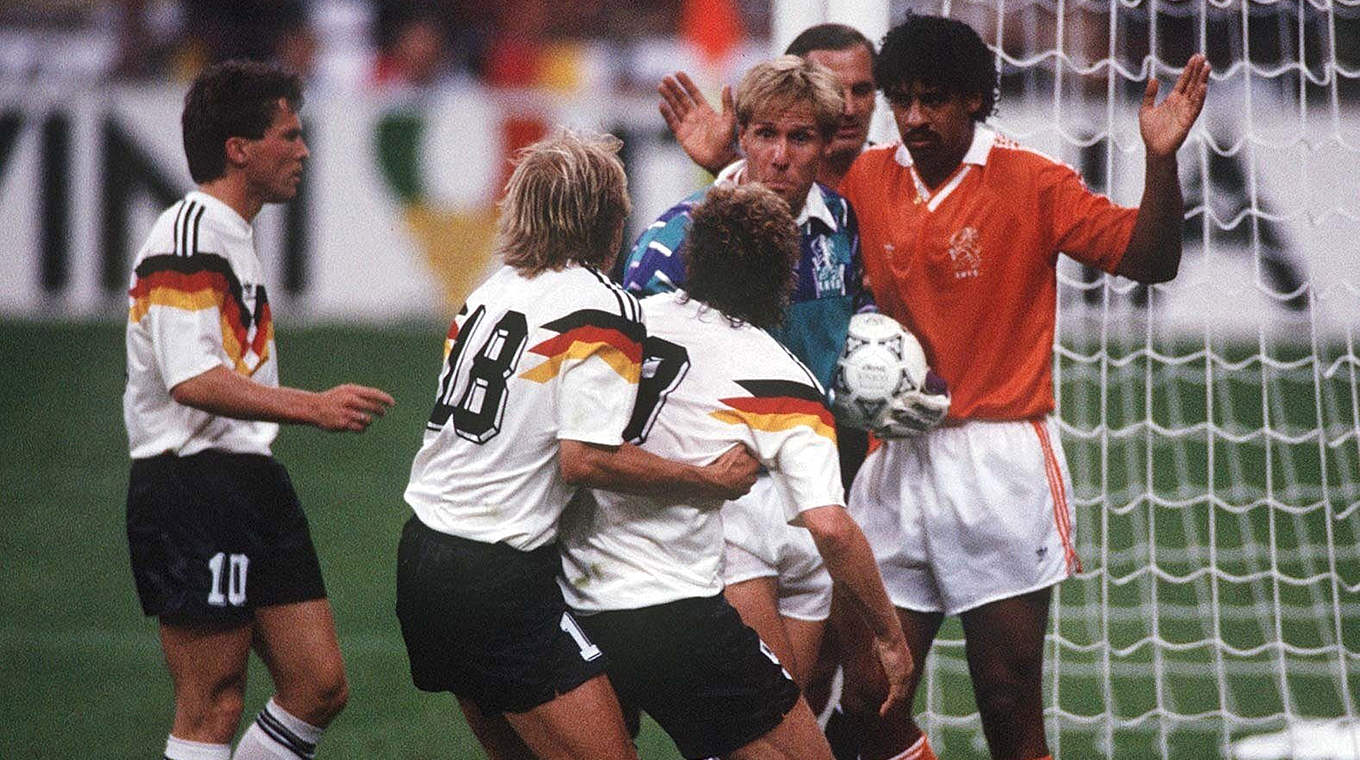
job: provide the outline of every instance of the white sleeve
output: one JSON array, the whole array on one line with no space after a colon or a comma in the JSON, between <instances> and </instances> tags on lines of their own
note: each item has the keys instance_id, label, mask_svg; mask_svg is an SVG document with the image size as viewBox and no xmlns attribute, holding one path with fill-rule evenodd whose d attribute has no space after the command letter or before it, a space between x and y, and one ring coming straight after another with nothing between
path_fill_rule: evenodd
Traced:
<instances>
[{"instance_id":1,"label":"white sleeve","mask_svg":"<svg viewBox=\"0 0 1360 760\"><path fill-rule=\"evenodd\" d=\"M751 440L749 444L759 460L770 469L790 523L797 523L800 512L818 507L844 503L836 441L834 419L822 400L819 389L811 383L780 380L741 382L751 397L722 399L729 408L722 413L726 417L741 418L750 432Z\"/></svg>"},{"instance_id":2,"label":"white sleeve","mask_svg":"<svg viewBox=\"0 0 1360 760\"><path fill-rule=\"evenodd\" d=\"M137 266L131 291L134 314L150 339L157 364L167 390L216 366L233 367L224 346L222 304L230 296L230 268L224 258L211 254L197 254L193 256L158 255L146 258Z\"/></svg>"},{"instance_id":3,"label":"white sleeve","mask_svg":"<svg viewBox=\"0 0 1360 760\"><path fill-rule=\"evenodd\" d=\"M770 474L781 496L787 522L800 525L799 515L804 511L824 506L845 504L834 428L828 433L814 431L811 427L801 427L790 430L778 451L776 463Z\"/></svg>"},{"instance_id":4,"label":"white sleeve","mask_svg":"<svg viewBox=\"0 0 1360 760\"><path fill-rule=\"evenodd\" d=\"M644 330L643 322L601 310L585 309L570 316L571 326L559 336L562 361L557 387L558 438L614 446L623 443L622 435L632 413L641 372Z\"/></svg>"}]
</instances>

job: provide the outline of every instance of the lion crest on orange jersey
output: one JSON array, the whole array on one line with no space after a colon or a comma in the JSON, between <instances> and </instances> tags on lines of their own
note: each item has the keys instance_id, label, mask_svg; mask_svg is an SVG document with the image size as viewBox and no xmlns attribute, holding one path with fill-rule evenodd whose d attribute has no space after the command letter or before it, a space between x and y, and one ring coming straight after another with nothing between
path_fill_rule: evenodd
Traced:
<instances>
[{"instance_id":1,"label":"lion crest on orange jersey","mask_svg":"<svg viewBox=\"0 0 1360 760\"><path fill-rule=\"evenodd\" d=\"M954 268L954 275L956 279L976 277L980 274L982 259L978 231L973 226L966 226L957 231L950 239L948 252L951 258Z\"/></svg>"}]
</instances>

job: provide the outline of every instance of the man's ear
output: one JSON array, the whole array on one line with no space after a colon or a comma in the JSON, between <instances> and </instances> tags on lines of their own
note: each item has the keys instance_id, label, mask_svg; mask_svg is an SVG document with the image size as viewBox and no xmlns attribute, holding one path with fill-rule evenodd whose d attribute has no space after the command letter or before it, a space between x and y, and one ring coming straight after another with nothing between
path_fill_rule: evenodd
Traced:
<instances>
[{"instance_id":1,"label":"man's ear","mask_svg":"<svg viewBox=\"0 0 1360 760\"><path fill-rule=\"evenodd\" d=\"M224 145L226 162L228 166L242 166L248 162L249 144L251 141L246 138L238 136L228 137Z\"/></svg>"},{"instance_id":2,"label":"man's ear","mask_svg":"<svg viewBox=\"0 0 1360 760\"><path fill-rule=\"evenodd\" d=\"M975 93L965 96L964 101L967 113L977 121L983 121L987 115L978 113L981 111L984 99L982 93Z\"/></svg>"}]
</instances>

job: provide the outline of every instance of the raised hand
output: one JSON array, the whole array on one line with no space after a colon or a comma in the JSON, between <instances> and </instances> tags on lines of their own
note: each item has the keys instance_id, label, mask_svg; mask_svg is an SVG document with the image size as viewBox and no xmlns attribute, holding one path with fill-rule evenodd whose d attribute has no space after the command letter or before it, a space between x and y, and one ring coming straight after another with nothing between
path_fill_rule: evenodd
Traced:
<instances>
[{"instance_id":1,"label":"raised hand","mask_svg":"<svg viewBox=\"0 0 1360 760\"><path fill-rule=\"evenodd\" d=\"M714 175L738 157L734 144L737 122L733 98L730 86L722 87L722 113L715 111L689 76L682 71L674 75L665 77L657 87L662 100L658 105L661 115L681 146L693 161Z\"/></svg>"},{"instance_id":2,"label":"raised hand","mask_svg":"<svg viewBox=\"0 0 1360 760\"><path fill-rule=\"evenodd\" d=\"M1139 112L1140 131L1149 157L1156 157L1174 155L1184 141L1202 109L1207 95L1207 88L1211 67L1204 55L1197 53L1190 58L1170 94L1159 104L1155 103L1160 84L1155 76L1150 79L1145 90Z\"/></svg>"},{"instance_id":3,"label":"raised hand","mask_svg":"<svg viewBox=\"0 0 1360 760\"><path fill-rule=\"evenodd\" d=\"M378 389L354 384L343 384L317 394L313 425L327 430L361 432L371 423L375 416L382 416L395 402L389 394Z\"/></svg>"}]
</instances>

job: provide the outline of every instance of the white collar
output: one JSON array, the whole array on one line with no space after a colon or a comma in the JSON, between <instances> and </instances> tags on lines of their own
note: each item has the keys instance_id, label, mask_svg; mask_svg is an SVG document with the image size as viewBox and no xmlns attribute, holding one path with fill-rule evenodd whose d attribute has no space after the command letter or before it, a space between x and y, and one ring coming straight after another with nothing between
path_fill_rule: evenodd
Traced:
<instances>
[{"instance_id":1,"label":"white collar","mask_svg":"<svg viewBox=\"0 0 1360 760\"><path fill-rule=\"evenodd\" d=\"M818 183L814 181L800 212L794 222L800 227L813 218L819 219L833 232L838 231L839 227L835 216L827 205L825 199ZM745 179L746 159L739 159L721 170L716 179L714 184L724 183L741 184Z\"/></svg>"},{"instance_id":2,"label":"white collar","mask_svg":"<svg viewBox=\"0 0 1360 760\"><path fill-rule=\"evenodd\" d=\"M193 190L186 195L186 199L199 202L210 208L226 222L236 228L239 233L245 236L253 235L253 226L233 208L218 198L200 190Z\"/></svg>"},{"instance_id":3,"label":"white collar","mask_svg":"<svg viewBox=\"0 0 1360 760\"><path fill-rule=\"evenodd\" d=\"M997 139L997 132L981 123L974 124L972 141L961 162L985 167L986 162L991 150ZM899 142L897 149L894 156L898 164L905 167L912 167L914 163L905 145Z\"/></svg>"}]
</instances>

